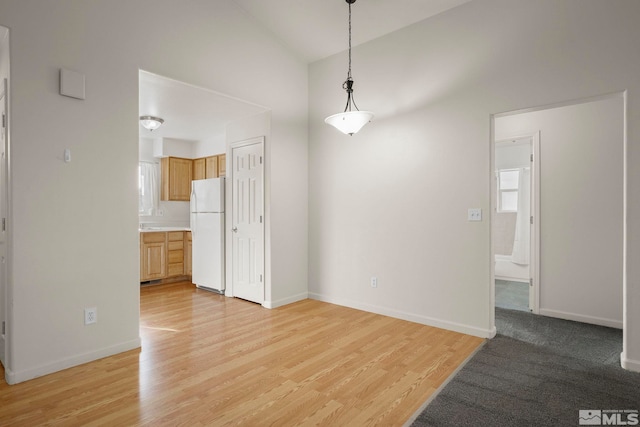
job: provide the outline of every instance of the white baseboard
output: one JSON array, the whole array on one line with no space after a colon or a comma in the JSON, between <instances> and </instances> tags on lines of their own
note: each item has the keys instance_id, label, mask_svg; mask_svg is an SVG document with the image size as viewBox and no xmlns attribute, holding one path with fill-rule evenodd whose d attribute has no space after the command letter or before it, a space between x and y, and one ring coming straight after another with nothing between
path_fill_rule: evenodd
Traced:
<instances>
[{"instance_id":1,"label":"white baseboard","mask_svg":"<svg viewBox=\"0 0 640 427\"><path fill-rule=\"evenodd\" d=\"M640 361L636 360L629 359L627 358L625 353L623 351L621 354L621 367L627 370L636 372L640 372Z\"/></svg>"},{"instance_id":2,"label":"white baseboard","mask_svg":"<svg viewBox=\"0 0 640 427\"><path fill-rule=\"evenodd\" d=\"M495 330L484 329L449 321L433 318L427 316L395 310L384 307L377 306L334 298L315 293L309 293L309 298L321 301L387 316L448 330L483 338L492 338L495 334Z\"/></svg>"},{"instance_id":3,"label":"white baseboard","mask_svg":"<svg viewBox=\"0 0 640 427\"><path fill-rule=\"evenodd\" d=\"M275 308L296 302L309 298L307 291L299 294L282 299L275 301L267 301L263 302L262 306L266 308L271 309Z\"/></svg>"},{"instance_id":4,"label":"white baseboard","mask_svg":"<svg viewBox=\"0 0 640 427\"><path fill-rule=\"evenodd\" d=\"M490 332L490 336L487 338L493 339L497 334L497 330L496 326L493 326L493 327Z\"/></svg>"},{"instance_id":5,"label":"white baseboard","mask_svg":"<svg viewBox=\"0 0 640 427\"><path fill-rule=\"evenodd\" d=\"M622 329L624 324L620 321L579 314L560 311L556 310L552 310L540 308L539 313L541 315L557 318L591 324L609 327L613 328Z\"/></svg>"},{"instance_id":6,"label":"white baseboard","mask_svg":"<svg viewBox=\"0 0 640 427\"><path fill-rule=\"evenodd\" d=\"M13 371L9 369L5 369L5 379L8 384L15 384L56 372L79 365L141 347L141 338L115 345L86 353L77 355L33 368L28 369L21 371Z\"/></svg>"}]
</instances>

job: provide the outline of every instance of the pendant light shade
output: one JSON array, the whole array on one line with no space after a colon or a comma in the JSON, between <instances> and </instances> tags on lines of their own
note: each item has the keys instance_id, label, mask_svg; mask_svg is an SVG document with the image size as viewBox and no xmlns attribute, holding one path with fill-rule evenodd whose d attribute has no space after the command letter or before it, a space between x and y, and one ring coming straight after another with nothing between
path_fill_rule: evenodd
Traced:
<instances>
[{"instance_id":1,"label":"pendant light shade","mask_svg":"<svg viewBox=\"0 0 640 427\"><path fill-rule=\"evenodd\" d=\"M348 111L332 115L325 119L325 123L329 124L345 134L352 135L357 132L374 117L374 113L367 111L358 111Z\"/></svg>"},{"instance_id":2,"label":"pendant light shade","mask_svg":"<svg viewBox=\"0 0 640 427\"><path fill-rule=\"evenodd\" d=\"M150 131L152 131L160 127L164 122L165 121L161 118L152 116L140 116L140 122L142 126L146 129Z\"/></svg>"},{"instance_id":3,"label":"pendant light shade","mask_svg":"<svg viewBox=\"0 0 640 427\"><path fill-rule=\"evenodd\" d=\"M345 134L352 135L357 132L375 116L371 111L359 111L353 97L353 88L354 82L351 75L351 5L357 0L345 0L349 6L349 39L348 58L349 60L347 78L343 84L343 88L347 93L347 103L344 112L332 115L325 119L325 123L333 126L337 129ZM355 106L355 110L351 109Z\"/></svg>"}]
</instances>

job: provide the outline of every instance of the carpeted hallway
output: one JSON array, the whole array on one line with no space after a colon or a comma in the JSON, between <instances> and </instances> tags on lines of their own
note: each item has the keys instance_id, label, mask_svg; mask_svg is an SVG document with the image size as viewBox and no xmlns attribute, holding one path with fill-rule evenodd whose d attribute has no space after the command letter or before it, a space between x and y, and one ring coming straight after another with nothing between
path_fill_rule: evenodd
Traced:
<instances>
[{"instance_id":1,"label":"carpeted hallway","mask_svg":"<svg viewBox=\"0 0 640 427\"><path fill-rule=\"evenodd\" d=\"M622 348L622 334L620 330L534 315L529 313L496 308L497 336L488 342L449 383L415 420L412 426L552 426L579 425L579 410L627 410L640 411L640 374L627 371L620 368L619 359Z\"/></svg>"}]
</instances>

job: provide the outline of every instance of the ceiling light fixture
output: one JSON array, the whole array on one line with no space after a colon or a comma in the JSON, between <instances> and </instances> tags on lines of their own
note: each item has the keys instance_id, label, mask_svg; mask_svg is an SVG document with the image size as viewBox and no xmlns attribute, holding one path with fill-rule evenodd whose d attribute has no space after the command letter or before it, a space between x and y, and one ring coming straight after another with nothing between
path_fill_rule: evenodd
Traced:
<instances>
[{"instance_id":1,"label":"ceiling light fixture","mask_svg":"<svg viewBox=\"0 0 640 427\"><path fill-rule=\"evenodd\" d=\"M332 115L325 119L325 123L333 126L337 129L345 134L352 135L357 132L374 117L374 113L367 111L360 111L355 102L353 96L353 86L354 82L351 75L351 5L357 0L345 0L349 6L349 37L348 60L348 72L346 81L343 84L343 88L347 93L347 103L344 112ZM352 104L356 109L352 111Z\"/></svg>"},{"instance_id":2,"label":"ceiling light fixture","mask_svg":"<svg viewBox=\"0 0 640 427\"><path fill-rule=\"evenodd\" d=\"M150 131L152 131L160 127L164 122L165 121L161 118L152 116L140 116L140 122L142 126L146 129Z\"/></svg>"}]
</instances>

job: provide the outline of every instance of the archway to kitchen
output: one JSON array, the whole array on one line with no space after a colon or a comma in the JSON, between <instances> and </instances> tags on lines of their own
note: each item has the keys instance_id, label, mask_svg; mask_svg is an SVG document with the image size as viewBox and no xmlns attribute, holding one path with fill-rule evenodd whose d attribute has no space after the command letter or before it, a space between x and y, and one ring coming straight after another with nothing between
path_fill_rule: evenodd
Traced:
<instances>
[{"instance_id":1,"label":"archway to kitchen","mask_svg":"<svg viewBox=\"0 0 640 427\"><path fill-rule=\"evenodd\" d=\"M159 118L163 121L158 128L151 130L139 125L139 211L140 235L140 281L143 286L191 279L193 273L206 278L201 288L230 296L232 254L230 240L224 238L231 235L231 179L225 179L231 159L231 144L255 137L263 137L266 149L270 127L270 110L264 107L204 88L141 70L139 74L139 115ZM192 180L222 177L216 185L222 185L220 205L217 209L225 213L216 217L219 231L215 232L216 247L208 248L217 253L218 268L209 259L205 264L192 255L193 241L189 230L196 215L192 214L193 206L190 202ZM268 211L268 199L264 198L264 208ZM265 256L269 245L265 246Z\"/></svg>"}]
</instances>

